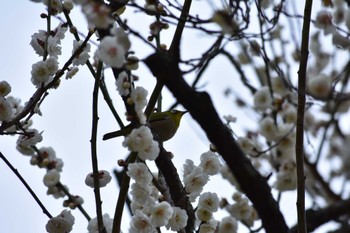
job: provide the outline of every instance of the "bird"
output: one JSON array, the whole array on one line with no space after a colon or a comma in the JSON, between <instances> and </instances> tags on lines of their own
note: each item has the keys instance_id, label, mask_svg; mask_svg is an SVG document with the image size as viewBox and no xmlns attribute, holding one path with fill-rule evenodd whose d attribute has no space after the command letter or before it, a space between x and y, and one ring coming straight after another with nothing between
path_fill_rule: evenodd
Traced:
<instances>
[{"instance_id":1,"label":"bird","mask_svg":"<svg viewBox=\"0 0 350 233\"><path fill-rule=\"evenodd\" d=\"M156 112L152 114L149 120L150 129L155 136L158 141L164 142L172 138L176 133L179 127L182 116L188 111L181 111L173 109L168 111L160 112ZM126 136L131 133L131 132L134 127L130 124L120 130L108 133L103 136L103 140L107 140L116 137L122 136Z\"/></svg>"}]
</instances>

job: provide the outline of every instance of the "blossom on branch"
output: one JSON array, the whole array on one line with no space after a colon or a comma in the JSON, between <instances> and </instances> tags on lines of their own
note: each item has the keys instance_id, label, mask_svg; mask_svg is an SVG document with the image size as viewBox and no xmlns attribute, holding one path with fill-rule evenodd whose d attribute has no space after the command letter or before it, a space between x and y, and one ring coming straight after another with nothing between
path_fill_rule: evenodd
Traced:
<instances>
[{"instance_id":1,"label":"blossom on branch","mask_svg":"<svg viewBox=\"0 0 350 233\"><path fill-rule=\"evenodd\" d=\"M104 214L103 217L103 223L107 233L111 233L112 232L113 224L113 220L114 219L110 218L109 214ZM98 227L97 216L89 221L87 229L88 229L88 233L99 233Z\"/></svg>"},{"instance_id":2,"label":"blossom on branch","mask_svg":"<svg viewBox=\"0 0 350 233\"><path fill-rule=\"evenodd\" d=\"M185 210L175 206L173 206L173 212L172 216L169 221L167 225L166 226L168 230L169 228L173 231L178 231L185 227L186 227L188 218L188 216Z\"/></svg>"},{"instance_id":3,"label":"blossom on branch","mask_svg":"<svg viewBox=\"0 0 350 233\"><path fill-rule=\"evenodd\" d=\"M145 126L141 126L140 128L134 129L132 131L125 139L123 143L123 146L128 148L130 151L139 152L139 158L143 160L154 160L158 157L159 153L159 146L158 142L153 140L153 135L149 127Z\"/></svg>"},{"instance_id":4,"label":"blossom on branch","mask_svg":"<svg viewBox=\"0 0 350 233\"><path fill-rule=\"evenodd\" d=\"M75 219L71 212L66 210L63 210L59 215L50 219L46 225L46 228L47 232L52 233L67 233L71 231L74 224Z\"/></svg>"},{"instance_id":5,"label":"blossom on branch","mask_svg":"<svg viewBox=\"0 0 350 233\"><path fill-rule=\"evenodd\" d=\"M86 43L85 46L81 52L75 56L72 63L76 66L80 65L84 65L90 57L89 53L90 51L91 45L88 43ZM79 40L81 41L74 40L73 43L73 47L72 54L74 54L77 49L83 44L83 41Z\"/></svg>"},{"instance_id":6,"label":"blossom on branch","mask_svg":"<svg viewBox=\"0 0 350 233\"><path fill-rule=\"evenodd\" d=\"M14 111L13 112L13 107L11 103L11 102L4 98L5 97L0 96L0 121L8 121L12 118Z\"/></svg>"},{"instance_id":7,"label":"blossom on branch","mask_svg":"<svg viewBox=\"0 0 350 233\"><path fill-rule=\"evenodd\" d=\"M60 180L60 174L56 169L52 169L48 171L47 172L44 177L43 181L45 186L50 187L55 186Z\"/></svg>"},{"instance_id":8,"label":"blossom on branch","mask_svg":"<svg viewBox=\"0 0 350 233\"><path fill-rule=\"evenodd\" d=\"M98 172L99 186L100 187L104 187L110 182L112 178L109 172L105 170L101 170ZM94 181L94 176L93 171L86 176L85 183L88 186L92 188L95 188Z\"/></svg>"},{"instance_id":9,"label":"blossom on branch","mask_svg":"<svg viewBox=\"0 0 350 233\"><path fill-rule=\"evenodd\" d=\"M162 202L155 205L151 212L150 219L151 222L154 227L159 227L167 225L169 221L172 216L173 212L173 210L169 203L165 201Z\"/></svg>"},{"instance_id":10,"label":"blossom on branch","mask_svg":"<svg viewBox=\"0 0 350 233\"><path fill-rule=\"evenodd\" d=\"M5 97L7 95L11 92L11 88L10 84L6 81L1 81L0 84L0 95L1 97Z\"/></svg>"}]
</instances>

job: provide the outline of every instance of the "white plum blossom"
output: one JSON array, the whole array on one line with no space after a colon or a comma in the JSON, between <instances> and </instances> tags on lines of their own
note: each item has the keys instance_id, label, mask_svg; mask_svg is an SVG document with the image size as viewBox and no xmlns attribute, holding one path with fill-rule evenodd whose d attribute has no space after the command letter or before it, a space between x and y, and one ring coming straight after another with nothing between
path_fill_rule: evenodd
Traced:
<instances>
[{"instance_id":1,"label":"white plum blossom","mask_svg":"<svg viewBox=\"0 0 350 233\"><path fill-rule=\"evenodd\" d=\"M185 177L184 176L184 181L185 189L187 193L198 193L198 194L203 190L203 186L207 183L209 179L207 174L202 171L204 170L200 167L196 167L191 171L192 172Z\"/></svg>"},{"instance_id":2,"label":"white plum blossom","mask_svg":"<svg viewBox=\"0 0 350 233\"><path fill-rule=\"evenodd\" d=\"M32 74L31 80L34 85L38 88L39 88L43 85L45 85L49 83L52 79L52 78L48 69L47 63L44 61L40 61L38 62L33 64L32 67L31 76Z\"/></svg>"},{"instance_id":3,"label":"white plum blossom","mask_svg":"<svg viewBox=\"0 0 350 233\"><path fill-rule=\"evenodd\" d=\"M219 232L217 233L236 233L238 229L238 224L236 219L230 216L226 216L228 217L224 217L219 224Z\"/></svg>"},{"instance_id":4,"label":"white plum blossom","mask_svg":"<svg viewBox=\"0 0 350 233\"><path fill-rule=\"evenodd\" d=\"M60 174L56 169L52 169L48 171L47 172L44 177L43 181L45 186L50 187L54 186L59 182L60 178Z\"/></svg>"},{"instance_id":5,"label":"white plum blossom","mask_svg":"<svg viewBox=\"0 0 350 233\"><path fill-rule=\"evenodd\" d=\"M0 121L9 121L13 115L14 111L11 102L4 98L5 97L0 96Z\"/></svg>"},{"instance_id":6,"label":"white plum blossom","mask_svg":"<svg viewBox=\"0 0 350 233\"><path fill-rule=\"evenodd\" d=\"M277 173L276 179L276 183L275 181L274 186L277 190L282 191L295 190L296 188L297 183L296 176L296 166L294 161L292 160L288 161L285 162L285 163L281 165Z\"/></svg>"},{"instance_id":7,"label":"white plum blossom","mask_svg":"<svg viewBox=\"0 0 350 233\"><path fill-rule=\"evenodd\" d=\"M56 154L53 148L51 147L43 147L39 149L40 156L42 160L43 160L41 165L44 165L46 168L51 169L55 169L60 172L62 171L63 163L62 159L56 157ZM37 157L37 155L35 155L31 158L35 160Z\"/></svg>"},{"instance_id":8,"label":"white plum blossom","mask_svg":"<svg viewBox=\"0 0 350 233\"><path fill-rule=\"evenodd\" d=\"M22 144L18 144L17 143L16 148L21 154L25 155L29 155L29 156L33 155L35 151L34 150L32 147L29 147L21 145Z\"/></svg>"},{"instance_id":9,"label":"white plum blossom","mask_svg":"<svg viewBox=\"0 0 350 233\"><path fill-rule=\"evenodd\" d=\"M283 96L287 94L288 92L288 90L285 83L284 82L282 77L279 76L271 79L271 84L273 89L275 93L277 93Z\"/></svg>"},{"instance_id":10,"label":"white plum blossom","mask_svg":"<svg viewBox=\"0 0 350 233\"><path fill-rule=\"evenodd\" d=\"M64 0L62 6L63 4L64 9L68 11L70 11L74 8L74 4L72 0Z\"/></svg>"},{"instance_id":11,"label":"white plum blossom","mask_svg":"<svg viewBox=\"0 0 350 233\"><path fill-rule=\"evenodd\" d=\"M66 79L70 79L74 76L76 75L79 70L80 69L76 66L75 66L71 68L70 68L66 74L66 78L65 76Z\"/></svg>"},{"instance_id":12,"label":"white plum blossom","mask_svg":"<svg viewBox=\"0 0 350 233\"><path fill-rule=\"evenodd\" d=\"M128 147L129 150L132 151L140 151L147 147L151 144L153 140L153 136L149 127L143 126L140 127L135 129L134 128L131 132L125 139L123 143L123 146Z\"/></svg>"},{"instance_id":13,"label":"white plum blossom","mask_svg":"<svg viewBox=\"0 0 350 233\"><path fill-rule=\"evenodd\" d=\"M46 37L46 31L42 30L39 30L39 32L33 34L31 37L32 38L30 44L33 48L36 53L41 56L45 55L44 54L44 52Z\"/></svg>"},{"instance_id":14,"label":"white plum blossom","mask_svg":"<svg viewBox=\"0 0 350 233\"><path fill-rule=\"evenodd\" d=\"M201 161L199 166L202 167L203 171L207 174L210 175L214 175L218 173L220 171L221 165L220 161L218 157L214 152L210 151L207 152L202 154L200 158L200 162Z\"/></svg>"},{"instance_id":15,"label":"white plum blossom","mask_svg":"<svg viewBox=\"0 0 350 233\"><path fill-rule=\"evenodd\" d=\"M296 107L290 104L286 105L282 111L282 116L285 123L293 124L296 123L297 116L297 112Z\"/></svg>"},{"instance_id":16,"label":"white plum blossom","mask_svg":"<svg viewBox=\"0 0 350 233\"><path fill-rule=\"evenodd\" d=\"M145 115L142 110L147 104L147 98L148 92L145 88L141 87L135 87L137 88L133 89L130 95L131 102L135 104L134 105L135 111L138 117L139 122L142 124L146 124L146 119Z\"/></svg>"},{"instance_id":17,"label":"white plum blossom","mask_svg":"<svg viewBox=\"0 0 350 233\"><path fill-rule=\"evenodd\" d=\"M135 109L136 111L141 110L147 105L147 98L148 92L145 88L141 87L137 87L131 92L131 96L130 96L135 106Z\"/></svg>"},{"instance_id":18,"label":"white plum blossom","mask_svg":"<svg viewBox=\"0 0 350 233\"><path fill-rule=\"evenodd\" d=\"M152 211L154 206L156 205L156 201L152 196L148 196L148 197L144 203L141 203L137 201L132 201L131 203L131 207L132 213L134 213L138 210L140 210L145 214L149 216L150 215Z\"/></svg>"},{"instance_id":19,"label":"white plum blossom","mask_svg":"<svg viewBox=\"0 0 350 233\"><path fill-rule=\"evenodd\" d=\"M4 97L10 93L11 92L11 88L10 84L6 81L0 81L0 97Z\"/></svg>"},{"instance_id":20,"label":"white plum blossom","mask_svg":"<svg viewBox=\"0 0 350 233\"><path fill-rule=\"evenodd\" d=\"M148 146L149 147L144 148L144 149L139 151L138 153L138 157L143 160L155 160L158 156L160 152L159 145L159 143L158 142L153 140Z\"/></svg>"},{"instance_id":21,"label":"white plum blossom","mask_svg":"<svg viewBox=\"0 0 350 233\"><path fill-rule=\"evenodd\" d=\"M58 38L49 36L48 39L47 44L48 44L47 48L47 52L50 56L55 57L57 58L60 54L61 56L61 51L60 40Z\"/></svg>"},{"instance_id":22,"label":"white plum blossom","mask_svg":"<svg viewBox=\"0 0 350 233\"><path fill-rule=\"evenodd\" d=\"M184 164L183 167L183 179L185 179L185 177L189 175L195 167L193 160L187 159L186 159Z\"/></svg>"},{"instance_id":23,"label":"white plum blossom","mask_svg":"<svg viewBox=\"0 0 350 233\"><path fill-rule=\"evenodd\" d=\"M103 217L103 223L107 233L112 233L113 224L113 220L114 219L110 218L109 214L104 214ZM88 233L99 233L98 226L97 217L96 217L92 219L91 219L88 224L87 229L88 229Z\"/></svg>"},{"instance_id":24,"label":"white plum blossom","mask_svg":"<svg viewBox=\"0 0 350 233\"><path fill-rule=\"evenodd\" d=\"M331 33L335 32L336 29L332 22L332 15L330 12L323 10L322 10L318 12L317 17L316 15L315 27L322 29L323 29L325 35L327 35Z\"/></svg>"},{"instance_id":25,"label":"white plum blossom","mask_svg":"<svg viewBox=\"0 0 350 233\"><path fill-rule=\"evenodd\" d=\"M117 88L117 90L121 96L126 96L130 94L130 88L132 88L132 83L131 85L132 80L130 76L124 71L118 75L118 78L115 83Z\"/></svg>"},{"instance_id":26,"label":"white plum blossom","mask_svg":"<svg viewBox=\"0 0 350 233\"><path fill-rule=\"evenodd\" d=\"M53 13L54 15L62 12L63 11L63 7L61 1L62 0L50 0L50 1L52 2L50 4L51 6L52 15ZM45 0L43 0L43 3L47 6L48 6L48 2L49 0Z\"/></svg>"},{"instance_id":27,"label":"white plum blossom","mask_svg":"<svg viewBox=\"0 0 350 233\"><path fill-rule=\"evenodd\" d=\"M134 216L132 216L130 223L129 233L149 233L153 232L153 227L148 216L141 211L137 209Z\"/></svg>"},{"instance_id":28,"label":"white plum blossom","mask_svg":"<svg viewBox=\"0 0 350 233\"><path fill-rule=\"evenodd\" d=\"M31 129L27 131L25 135L20 135L17 141L17 145L20 145L24 147L29 147L34 146L39 142L41 142L43 138L42 137L41 133L40 133L35 129Z\"/></svg>"},{"instance_id":29,"label":"white plum blossom","mask_svg":"<svg viewBox=\"0 0 350 233\"><path fill-rule=\"evenodd\" d=\"M242 221L249 226L252 226L257 218L257 213L253 206L249 205L249 202L247 198L243 198L241 194L236 192L233 196L234 201L236 202L235 204L226 206L226 210L234 217L237 219Z\"/></svg>"},{"instance_id":30,"label":"white plum blossom","mask_svg":"<svg viewBox=\"0 0 350 233\"><path fill-rule=\"evenodd\" d=\"M84 49L83 47L83 51L78 54L73 60L72 64L76 66L80 65L84 65L90 57L89 53L91 48L91 45L88 43L86 43ZM83 41L79 40L81 41L74 40L73 43L73 47L72 54L74 54L77 49L83 44Z\"/></svg>"},{"instance_id":31,"label":"white plum blossom","mask_svg":"<svg viewBox=\"0 0 350 233\"><path fill-rule=\"evenodd\" d=\"M132 131L125 139L123 143L123 146L128 147L129 151L139 152L139 157L143 160L152 160L156 159L159 153L159 147L158 142L154 141L153 139L153 135L151 132L150 128L145 126L140 127L132 130Z\"/></svg>"},{"instance_id":32,"label":"white plum blossom","mask_svg":"<svg viewBox=\"0 0 350 233\"><path fill-rule=\"evenodd\" d=\"M332 90L332 81L331 77L328 76L323 74L320 74L320 75L310 78L308 82L307 81L307 86L308 90L312 96L313 95L316 98L327 98L331 92Z\"/></svg>"},{"instance_id":33,"label":"white plum blossom","mask_svg":"<svg viewBox=\"0 0 350 233\"><path fill-rule=\"evenodd\" d=\"M277 146L281 151L292 150L294 149L295 145L295 130L293 130L293 125L289 124L280 124L278 128L278 132L277 136L276 141L278 141L278 146Z\"/></svg>"},{"instance_id":34,"label":"white plum blossom","mask_svg":"<svg viewBox=\"0 0 350 233\"><path fill-rule=\"evenodd\" d=\"M58 199L64 197L65 197L66 194L60 189L55 186L50 186L49 188L48 186L47 195L53 195L54 198ZM64 185L65 189L68 190L70 189L68 187Z\"/></svg>"},{"instance_id":35,"label":"white plum blossom","mask_svg":"<svg viewBox=\"0 0 350 233\"><path fill-rule=\"evenodd\" d=\"M50 56L47 60L43 61L40 61L32 65L32 69L31 74L32 75L31 80L34 85L38 88L39 88L43 85L47 85L53 79L53 75L57 72L58 68L58 62L56 57Z\"/></svg>"},{"instance_id":36,"label":"white plum blossom","mask_svg":"<svg viewBox=\"0 0 350 233\"><path fill-rule=\"evenodd\" d=\"M150 184L152 180L152 176L149 171L147 167L144 163L131 163L128 165L128 169L127 174L130 178L134 179L137 183L144 184Z\"/></svg>"},{"instance_id":37,"label":"white plum blossom","mask_svg":"<svg viewBox=\"0 0 350 233\"><path fill-rule=\"evenodd\" d=\"M259 129L260 134L266 138L266 140L271 141L272 141L275 139L276 139L278 131L277 127L275 124L274 120L270 117L266 117L260 122Z\"/></svg>"},{"instance_id":38,"label":"white plum blossom","mask_svg":"<svg viewBox=\"0 0 350 233\"><path fill-rule=\"evenodd\" d=\"M14 111L14 115L16 115L22 111L23 109L23 105L21 105L21 100L19 98L15 98L12 96L6 96L6 100L10 101ZM32 122L31 120L29 121L28 122L28 123L23 126L25 129L29 129L28 128Z\"/></svg>"},{"instance_id":39,"label":"white plum blossom","mask_svg":"<svg viewBox=\"0 0 350 233\"><path fill-rule=\"evenodd\" d=\"M209 192L205 192L204 194L203 192L199 198L198 203L198 208L203 208L207 209L212 212L214 212L218 211L219 205L219 199L216 193Z\"/></svg>"},{"instance_id":40,"label":"white plum blossom","mask_svg":"<svg viewBox=\"0 0 350 233\"><path fill-rule=\"evenodd\" d=\"M202 223L200 226L199 233L215 233L217 228L218 222L217 220L213 219L210 220L210 221Z\"/></svg>"},{"instance_id":41,"label":"white plum blossom","mask_svg":"<svg viewBox=\"0 0 350 233\"><path fill-rule=\"evenodd\" d=\"M59 215L50 219L46 225L46 228L47 232L52 233L67 233L71 231L74 224L75 219L71 212L66 210L63 210Z\"/></svg>"},{"instance_id":42,"label":"white plum blossom","mask_svg":"<svg viewBox=\"0 0 350 233\"><path fill-rule=\"evenodd\" d=\"M272 100L271 95L269 89L269 87L265 86L262 87L254 93L253 101L254 99L254 106L258 109L264 111L272 105Z\"/></svg>"},{"instance_id":43,"label":"white plum blossom","mask_svg":"<svg viewBox=\"0 0 350 233\"><path fill-rule=\"evenodd\" d=\"M67 27L62 25L61 23L51 32L54 34L53 37L58 39L58 43L60 44L62 39L64 39L66 31L67 31Z\"/></svg>"},{"instance_id":44,"label":"white plum blossom","mask_svg":"<svg viewBox=\"0 0 350 233\"><path fill-rule=\"evenodd\" d=\"M169 228L173 231L179 231L187 225L188 216L185 210L175 206L173 206L173 212L172 216L169 221L167 225L166 226L168 230Z\"/></svg>"},{"instance_id":45,"label":"white plum blossom","mask_svg":"<svg viewBox=\"0 0 350 233\"><path fill-rule=\"evenodd\" d=\"M61 55L61 49L60 45L61 41L64 37L64 33L67 31L67 27L62 27L61 23L53 32L55 33L52 37L52 35L47 36L47 32L43 30L39 30L39 32L33 34L31 38L32 38L30 44L33 48L36 53L40 56L44 56L45 51L46 37L47 37L47 44L46 48L47 50L47 54L53 57L58 57L58 55Z\"/></svg>"},{"instance_id":46,"label":"white plum blossom","mask_svg":"<svg viewBox=\"0 0 350 233\"><path fill-rule=\"evenodd\" d=\"M56 73L59 67L59 62L58 64L57 58L56 58L52 56L51 56L45 61L49 75L52 76Z\"/></svg>"},{"instance_id":47,"label":"white plum blossom","mask_svg":"<svg viewBox=\"0 0 350 233\"><path fill-rule=\"evenodd\" d=\"M107 5L99 3L100 2L89 1L88 3L84 4L83 3L82 10L92 28L95 27L106 29L111 25L113 24L113 20L109 13L111 13L109 8Z\"/></svg>"},{"instance_id":48,"label":"white plum blossom","mask_svg":"<svg viewBox=\"0 0 350 233\"><path fill-rule=\"evenodd\" d=\"M98 55L101 60L106 64L112 67L119 68L121 68L124 64L125 56L126 52L123 46L119 43L118 42L116 37L112 36L105 36L101 41L99 46L98 49Z\"/></svg>"},{"instance_id":49,"label":"white plum blossom","mask_svg":"<svg viewBox=\"0 0 350 233\"><path fill-rule=\"evenodd\" d=\"M208 222L212 219L213 215L213 212L205 208L199 208L197 209L195 214L197 219L199 219L199 220L204 222Z\"/></svg>"},{"instance_id":50,"label":"white plum blossom","mask_svg":"<svg viewBox=\"0 0 350 233\"><path fill-rule=\"evenodd\" d=\"M152 190L150 185L149 184L149 183L144 184L139 182L131 184L130 193L132 197L132 201L135 202L139 203L141 205L145 204L150 197L152 193Z\"/></svg>"},{"instance_id":51,"label":"white plum blossom","mask_svg":"<svg viewBox=\"0 0 350 233\"><path fill-rule=\"evenodd\" d=\"M109 172L105 170L101 170L98 172L99 186L100 187L104 187L110 182L112 178ZM85 180L85 184L90 187L92 188L96 187L94 185L94 176L93 172L92 172L87 175Z\"/></svg>"},{"instance_id":52,"label":"white plum blossom","mask_svg":"<svg viewBox=\"0 0 350 233\"><path fill-rule=\"evenodd\" d=\"M237 139L237 143L243 151L244 153L249 154L253 154L255 147L255 146L254 142L250 139L246 137L238 137Z\"/></svg>"},{"instance_id":53,"label":"white plum blossom","mask_svg":"<svg viewBox=\"0 0 350 233\"><path fill-rule=\"evenodd\" d=\"M172 216L173 212L173 210L169 203L165 201L162 202L155 205L151 212L150 220L153 226L155 227L159 227L167 225Z\"/></svg>"},{"instance_id":54,"label":"white plum blossom","mask_svg":"<svg viewBox=\"0 0 350 233\"><path fill-rule=\"evenodd\" d=\"M125 51L129 51L130 47L131 47L131 43L126 32L121 27L115 28L117 27L112 27L110 31L112 36L113 35L116 36L118 43L122 45L123 46Z\"/></svg>"}]
</instances>

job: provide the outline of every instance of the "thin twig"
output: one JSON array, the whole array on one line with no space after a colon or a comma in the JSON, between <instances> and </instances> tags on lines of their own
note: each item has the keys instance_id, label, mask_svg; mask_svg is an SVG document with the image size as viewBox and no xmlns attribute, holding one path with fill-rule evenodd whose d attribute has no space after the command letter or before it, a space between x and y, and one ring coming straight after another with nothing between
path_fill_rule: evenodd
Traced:
<instances>
[{"instance_id":1,"label":"thin twig","mask_svg":"<svg viewBox=\"0 0 350 233\"><path fill-rule=\"evenodd\" d=\"M312 0L307 0L305 3L304 15L304 19L302 33L301 56L300 65L298 73L298 99L297 114L296 145L295 149L296 153L297 177L297 205L298 227L298 233L306 233L307 231L305 212L305 185L304 162L304 144L303 140L304 136L304 122L305 100L306 80L306 76L308 57L308 50L310 27L312 4Z\"/></svg>"},{"instance_id":2,"label":"thin twig","mask_svg":"<svg viewBox=\"0 0 350 233\"><path fill-rule=\"evenodd\" d=\"M45 207L37 196L24 179L17 170L12 165L0 151L0 157L12 171L19 179L23 184L29 192L34 199L38 204L42 210L44 214L48 216L48 218L52 219L52 215L49 212Z\"/></svg>"},{"instance_id":3,"label":"thin twig","mask_svg":"<svg viewBox=\"0 0 350 233\"><path fill-rule=\"evenodd\" d=\"M72 63L74 59L75 58L82 52L88 42L90 38L94 33L94 30L90 30L87 36L79 48L75 51L64 65L55 75L52 81L48 84L47 85L37 89L37 91L35 92L19 114L10 121L4 122L3 121L0 127L0 134L3 134L3 131L12 126L17 124L32 111L37 103L38 103L47 90L55 86L56 85L58 80L62 77L64 73L69 67Z\"/></svg>"},{"instance_id":4,"label":"thin twig","mask_svg":"<svg viewBox=\"0 0 350 233\"><path fill-rule=\"evenodd\" d=\"M99 88L100 80L103 64L101 61L98 66L98 69L95 78L95 82L93 92L93 101L92 112L93 116L92 120L92 124L91 147L91 157L93 172L94 188L95 198L96 210L98 226L98 231L101 233L106 233L106 230L103 223L102 207L102 203L100 194L99 177L98 165L97 154L97 139L98 115L98 92Z\"/></svg>"},{"instance_id":5,"label":"thin twig","mask_svg":"<svg viewBox=\"0 0 350 233\"><path fill-rule=\"evenodd\" d=\"M121 222L123 213L123 210L127 196L130 182L130 178L126 173L127 169L124 169L122 179L121 185L120 186L120 190L118 198L114 216L112 233L120 233ZM127 162L129 164L135 162L137 158L137 154L136 152L132 152L129 157L129 158Z\"/></svg>"}]
</instances>

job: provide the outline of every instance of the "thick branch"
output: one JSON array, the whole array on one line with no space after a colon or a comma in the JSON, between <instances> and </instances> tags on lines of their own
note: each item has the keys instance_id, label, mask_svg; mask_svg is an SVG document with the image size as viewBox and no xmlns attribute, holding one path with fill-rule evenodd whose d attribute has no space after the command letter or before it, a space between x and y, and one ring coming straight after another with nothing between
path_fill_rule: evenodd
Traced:
<instances>
[{"instance_id":1,"label":"thick branch","mask_svg":"<svg viewBox=\"0 0 350 233\"><path fill-rule=\"evenodd\" d=\"M198 92L192 89L184 80L178 67L178 62L165 53L158 52L146 58L145 62L152 72L154 76L166 85L176 98L178 102L182 104L190 113L193 118L197 121L206 133L208 138L216 147L218 151L224 159L237 179L242 189L254 205L262 221L266 232L271 233L281 233L288 232L288 228L276 202L271 195L270 188L265 179L255 169L237 144L228 128L223 124L214 107L210 97L206 92Z\"/></svg>"},{"instance_id":2,"label":"thick branch","mask_svg":"<svg viewBox=\"0 0 350 233\"><path fill-rule=\"evenodd\" d=\"M345 200L337 202L328 207L321 209L313 210L315 209L310 209L306 211L306 219L308 224L307 227L307 232L312 232L317 228L323 224L328 222L332 220L335 220L342 216L342 215L347 214L350 212L350 199L346 200ZM298 228L299 227L295 226L291 229L290 233L296 233L298 232Z\"/></svg>"},{"instance_id":3,"label":"thick branch","mask_svg":"<svg viewBox=\"0 0 350 233\"><path fill-rule=\"evenodd\" d=\"M176 168L167 154L168 152L162 147L160 153L155 162L157 166L162 173L168 186L171 197L175 205L187 211L188 219L186 228L186 232L194 232L194 222L195 218L193 208L190 202L183 186L180 179Z\"/></svg>"}]
</instances>

